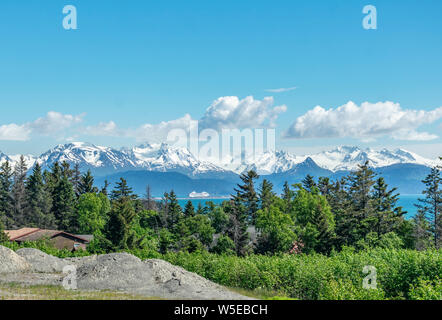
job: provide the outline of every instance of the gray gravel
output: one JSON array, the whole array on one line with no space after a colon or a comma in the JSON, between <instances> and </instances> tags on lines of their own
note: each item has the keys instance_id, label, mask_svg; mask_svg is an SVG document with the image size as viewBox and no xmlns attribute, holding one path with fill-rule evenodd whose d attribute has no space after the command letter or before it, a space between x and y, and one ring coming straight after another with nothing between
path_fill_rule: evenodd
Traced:
<instances>
[{"instance_id":1,"label":"gray gravel","mask_svg":"<svg viewBox=\"0 0 442 320\"><path fill-rule=\"evenodd\" d=\"M0 274L5 273L19 273L31 270L30 269L30 266L25 259L16 254L15 252L6 247L0 246Z\"/></svg>"},{"instance_id":2,"label":"gray gravel","mask_svg":"<svg viewBox=\"0 0 442 320\"><path fill-rule=\"evenodd\" d=\"M36 249L20 249L16 253L0 246L0 273L9 273L0 275L0 282L17 282L29 285L39 284L60 285L64 276L61 272L66 265L73 265L77 267L76 275L78 290L108 290L166 299L239 300L250 299L233 292L198 275L164 261L156 259L142 261L135 256L125 253L117 253L79 258L60 259L46 254Z\"/></svg>"},{"instance_id":3,"label":"gray gravel","mask_svg":"<svg viewBox=\"0 0 442 320\"><path fill-rule=\"evenodd\" d=\"M16 251L16 253L27 261L30 265L32 271L36 272L49 273L62 272L64 266L68 263L58 258L47 254L39 250L31 248L23 248Z\"/></svg>"}]
</instances>

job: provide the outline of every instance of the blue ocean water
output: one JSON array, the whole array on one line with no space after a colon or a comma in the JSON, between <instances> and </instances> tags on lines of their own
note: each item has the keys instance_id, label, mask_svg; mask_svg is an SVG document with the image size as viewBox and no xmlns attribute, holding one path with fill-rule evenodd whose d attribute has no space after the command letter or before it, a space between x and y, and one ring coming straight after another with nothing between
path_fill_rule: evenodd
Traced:
<instances>
[{"instance_id":1,"label":"blue ocean water","mask_svg":"<svg viewBox=\"0 0 442 320\"><path fill-rule=\"evenodd\" d=\"M422 197L423 196L418 194L416 195L400 195L398 202L398 205L403 207L403 211L407 211L406 218L408 219L412 219L417 213L417 209L414 204L418 204L418 198Z\"/></svg>"},{"instance_id":2,"label":"blue ocean water","mask_svg":"<svg viewBox=\"0 0 442 320\"><path fill-rule=\"evenodd\" d=\"M401 195L398 201L398 205L403 207L404 211L407 211L406 218L409 219L413 218L417 213L417 209L414 205L418 203L418 198L422 197L422 195ZM216 204L220 204L227 199L221 199L217 198L213 199L211 197L207 199L191 199L192 202L195 208L197 208L200 202L203 207L207 201L211 201ZM184 207L189 200L190 199L180 199L179 202L180 206Z\"/></svg>"}]
</instances>

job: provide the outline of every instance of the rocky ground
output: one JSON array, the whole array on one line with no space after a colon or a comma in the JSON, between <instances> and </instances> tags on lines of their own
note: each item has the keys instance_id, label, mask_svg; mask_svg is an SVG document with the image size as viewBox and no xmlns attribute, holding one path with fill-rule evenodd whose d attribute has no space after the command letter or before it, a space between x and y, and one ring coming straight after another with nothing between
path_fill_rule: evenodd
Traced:
<instances>
[{"instance_id":1,"label":"rocky ground","mask_svg":"<svg viewBox=\"0 0 442 320\"><path fill-rule=\"evenodd\" d=\"M52 286L61 287L66 276L63 272L64 266L74 266L76 271L76 280L77 290L88 292L109 291L149 298L172 299L235 300L241 300L249 298L233 292L198 275L187 271L162 260L151 259L143 261L132 255L125 253L118 253L80 258L61 259L46 254L38 250L29 248L20 249L15 252L7 248L0 246L0 284L19 284L25 286ZM6 296L4 287L0 292L0 298ZM10 287L7 291L9 295L14 291ZM19 299L22 293L17 293Z\"/></svg>"}]
</instances>

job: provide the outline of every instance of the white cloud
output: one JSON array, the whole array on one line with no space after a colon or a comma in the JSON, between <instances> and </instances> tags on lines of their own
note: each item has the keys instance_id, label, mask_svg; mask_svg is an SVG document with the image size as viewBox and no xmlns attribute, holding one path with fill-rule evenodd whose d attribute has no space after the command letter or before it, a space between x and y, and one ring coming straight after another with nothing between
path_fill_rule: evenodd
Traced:
<instances>
[{"instance_id":1,"label":"white cloud","mask_svg":"<svg viewBox=\"0 0 442 320\"><path fill-rule=\"evenodd\" d=\"M190 114L186 114L184 117L174 120L168 121L164 121L158 124L145 124L141 126L134 130L128 130L126 136L133 137L140 141L165 142L168 135L172 130L178 129L182 129L187 133L196 126L197 122L191 118Z\"/></svg>"},{"instance_id":2,"label":"white cloud","mask_svg":"<svg viewBox=\"0 0 442 320\"><path fill-rule=\"evenodd\" d=\"M388 136L397 140L405 140L424 141L436 139L438 136L425 132L418 132L417 129L424 124L430 124L442 118L442 107L436 109L431 111L417 110L406 110L401 108L400 104L386 101L372 104L368 102L363 103L359 106L352 102L350 102L338 108L326 110L320 106L315 107L296 120L284 134L285 138L293 138L297 139L310 138L357 138L366 141L372 141L377 138L383 136Z\"/></svg>"},{"instance_id":3,"label":"white cloud","mask_svg":"<svg viewBox=\"0 0 442 320\"><path fill-rule=\"evenodd\" d=\"M25 126L23 125L12 124L8 124L6 125L1 125L0 128L0 140L7 141L24 141L29 140L29 136L31 132L31 130Z\"/></svg>"},{"instance_id":4,"label":"white cloud","mask_svg":"<svg viewBox=\"0 0 442 320\"><path fill-rule=\"evenodd\" d=\"M75 116L51 111L44 117L38 118L37 120L19 125L13 123L0 126L0 140L19 141L25 141L30 140L32 135L35 134L46 135L58 133L65 130L82 121L83 115Z\"/></svg>"},{"instance_id":5,"label":"white cloud","mask_svg":"<svg viewBox=\"0 0 442 320\"><path fill-rule=\"evenodd\" d=\"M285 88L269 89L264 90L267 92L276 93L280 93L292 91L297 89L297 87L288 87L290 88Z\"/></svg>"},{"instance_id":6,"label":"white cloud","mask_svg":"<svg viewBox=\"0 0 442 320\"><path fill-rule=\"evenodd\" d=\"M114 136L112 137L124 135L124 133L119 129L114 121L110 121L108 122L100 122L98 125L94 126L89 126L84 129L84 133L89 135L96 136Z\"/></svg>"},{"instance_id":7,"label":"white cloud","mask_svg":"<svg viewBox=\"0 0 442 320\"><path fill-rule=\"evenodd\" d=\"M169 134L172 130L181 129L187 133L198 125L199 129L216 129L214 130L229 129L259 128L274 127L278 115L286 111L287 107L284 105L273 107L274 102L272 97L264 98L262 101L256 100L251 96L241 100L237 97L221 97L214 101L206 111L202 119L198 121L187 114L180 118L155 124L147 123L136 128L123 129L118 127L115 122L112 121L88 127L84 131L84 133L96 136L113 136L134 138L138 141L160 142L164 142Z\"/></svg>"},{"instance_id":8,"label":"white cloud","mask_svg":"<svg viewBox=\"0 0 442 320\"><path fill-rule=\"evenodd\" d=\"M241 100L235 96L230 96L226 97L221 97L214 101L206 111L200 122L200 128L209 128L217 130L225 128L226 129L260 128L269 127L274 127L276 119L279 115L287 110L286 105L277 106L272 108L274 101L273 97L267 97L262 100L256 100L251 96L245 98Z\"/></svg>"},{"instance_id":9,"label":"white cloud","mask_svg":"<svg viewBox=\"0 0 442 320\"><path fill-rule=\"evenodd\" d=\"M62 114L58 112L51 111L44 117L40 118L29 124L29 126L33 131L38 133L48 135L46 134L51 134L62 131L72 126L81 122L85 114L75 116L67 114Z\"/></svg>"}]
</instances>

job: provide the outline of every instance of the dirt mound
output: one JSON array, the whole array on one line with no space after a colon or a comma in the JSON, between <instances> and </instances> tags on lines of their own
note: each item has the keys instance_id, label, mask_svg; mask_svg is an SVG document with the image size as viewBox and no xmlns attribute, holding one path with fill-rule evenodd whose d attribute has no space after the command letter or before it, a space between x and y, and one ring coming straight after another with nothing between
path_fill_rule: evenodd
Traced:
<instances>
[{"instance_id":1,"label":"dirt mound","mask_svg":"<svg viewBox=\"0 0 442 320\"><path fill-rule=\"evenodd\" d=\"M77 271L77 284L79 289L86 290L115 290L155 297L170 299L245 299L246 297L239 295L228 290L195 274L161 260L150 260L142 261L136 257L126 253L117 253L98 256L96 260L82 265Z\"/></svg>"},{"instance_id":2,"label":"dirt mound","mask_svg":"<svg viewBox=\"0 0 442 320\"><path fill-rule=\"evenodd\" d=\"M26 260L31 267L32 271L37 272L48 273L63 272L63 267L67 264L63 260L53 256L47 254L39 250L31 248L23 248L16 251L17 254Z\"/></svg>"},{"instance_id":3,"label":"dirt mound","mask_svg":"<svg viewBox=\"0 0 442 320\"><path fill-rule=\"evenodd\" d=\"M14 252L8 248L0 246L0 273L19 273L24 272L30 270L30 266L25 259L21 257Z\"/></svg>"},{"instance_id":4,"label":"dirt mound","mask_svg":"<svg viewBox=\"0 0 442 320\"><path fill-rule=\"evenodd\" d=\"M235 293L198 275L164 261L155 259L143 261L133 255L125 253L117 253L79 258L60 259L46 254L36 249L20 249L15 253L11 250L0 246L0 273L4 274L0 278L0 282L22 282L28 285L40 284L61 285L64 275L60 273L66 265L76 265L76 281L78 290L108 290L165 299L205 299L240 300L248 298Z\"/></svg>"}]
</instances>

